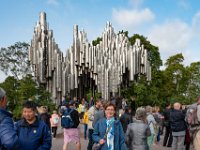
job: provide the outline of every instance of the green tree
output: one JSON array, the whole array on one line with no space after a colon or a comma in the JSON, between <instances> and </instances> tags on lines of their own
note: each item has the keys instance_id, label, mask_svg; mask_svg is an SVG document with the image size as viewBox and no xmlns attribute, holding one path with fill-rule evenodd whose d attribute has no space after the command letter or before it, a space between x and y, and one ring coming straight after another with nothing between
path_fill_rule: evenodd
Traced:
<instances>
[{"instance_id":1,"label":"green tree","mask_svg":"<svg viewBox=\"0 0 200 150\"><path fill-rule=\"evenodd\" d=\"M159 91L160 91L162 84L162 72L159 70L161 65L162 65L162 60L161 60L159 51L158 47L155 46L150 43L144 36L137 34L136 34L131 37L129 37L129 40L131 45L135 44L136 39L140 39L142 45L143 43L144 47L144 48L148 50L148 59L150 62L152 69L151 68L152 74L152 79L151 81L147 81L145 75L139 74L136 82L131 82L129 87L124 89L122 89L122 92L123 96L129 99L133 96L137 97L136 98L136 102L138 106L145 105L153 105L160 104L160 98L161 96Z\"/></svg>"},{"instance_id":2,"label":"green tree","mask_svg":"<svg viewBox=\"0 0 200 150\"><path fill-rule=\"evenodd\" d=\"M34 80L33 80L31 75L27 75L20 80L17 80L13 77L8 77L4 82L0 84L0 87L3 87L7 93L8 104L8 109L13 112L14 118L20 118L21 116L22 105L25 101L29 100L33 100L34 101L39 105L49 106L47 107L50 108L51 111L55 109L56 109L56 107L51 98L51 94L48 92L42 87L38 87Z\"/></svg>"},{"instance_id":3,"label":"green tree","mask_svg":"<svg viewBox=\"0 0 200 150\"><path fill-rule=\"evenodd\" d=\"M183 64L184 58L182 54L177 54L168 58L165 64L166 66L166 68L164 72L165 80L164 84L165 88L165 92L169 94L168 95L172 102L178 101L182 103L187 103L187 99L185 97L185 91L186 91L189 78L187 71L184 66Z\"/></svg>"},{"instance_id":4,"label":"green tree","mask_svg":"<svg viewBox=\"0 0 200 150\"><path fill-rule=\"evenodd\" d=\"M102 42L102 38L98 37L97 38L97 39L92 41L92 45L95 46L100 43L101 40Z\"/></svg>"},{"instance_id":5,"label":"green tree","mask_svg":"<svg viewBox=\"0 0 200 150\"><path fill-rule=\"evenodd\" d=\"M24 42L18 42L6 48L1 48L0 51L0 70L1 70L6 74L10 73L17 79L19 79L19 76L21 76L26 74L30 72L30 64L28 60L28 50L29 44Z\"/></svg>"},{"instance_id":6,"label":"green tree","mask_svg":"<svg viewBox=\"0 0 200 150\"><path fill-rule=\"evenodd\" d=\"M14 77L10 76L8 77L7 77L3 83L0 83L0 87L1 87L6 91L8 103L8 109L10 110L14 110L16 103L17 105L17 101L16 97L18 97L18 93L17 89L18 83L16 79Z\"/></svg>"},{"instance_id":7,"label":"green tree","mask_svg":"<svg viewBox=\"0 0 200 150\"><path fill-rule=\"evenodd\" d=\"M195 100L198 95L199 97L200 89L200 62L193 62L195 63L191 63L189 67L186 67L187 70L189 75L188 74L189 78L187 86L187 89L185 93L185 95L187 98L189 103L191 103Z\"/></svg>"},{"instance_id":8,"label":"green tree","mask_svg":"<svg viewBox=\"0 0 200 150\"><path fill-rule=\"evenodd\" d=\"M19 85L18 90L19 94L20 92L19 99L23 101L31 99L33 99L34 101L35 97L36 93L37 95L37 84L33 80L31 75L28 75L24 77L20 80L19 81Z\"/></svg>"},{"instance_id":9,"label":"green tree","mask_svg":"<svg viewBox=\"0 0 200 150\"><path fill-rule=\"evenodd\" d=\"M124 34L127 38L128 36L128 31L122 31L124 30L121 31L120 30L118 34Z\"/></svg>"}]
</instances>

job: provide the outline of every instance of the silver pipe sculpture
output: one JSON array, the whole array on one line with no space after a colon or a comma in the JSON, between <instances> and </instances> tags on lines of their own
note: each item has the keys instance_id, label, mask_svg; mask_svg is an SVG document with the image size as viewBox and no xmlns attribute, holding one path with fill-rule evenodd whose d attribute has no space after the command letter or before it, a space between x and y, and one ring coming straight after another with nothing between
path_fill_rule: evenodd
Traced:
<instances>
[{"instance_id":1,"label":"silver pipe sculpture","mask_svg":"<svg viewBox=\"0 0 200 150\"><path fill-rule=\"evenodd\" d=\"M120 88L124 81L133 81L141 74L145 74L149 82L151 79L151 66L148 57L148 52L141 43L139 39L137 39L134 45L131 45L127 37L122 33L116 34L110 22L107 22L106 26L102 35L100 43L94 46L93 44L88 42L87 35L84 30L78 31L78 25L74 25L73 36L73 45L68 49L65 58L58 47L53 37L53 31L49 29L46 19L46 13L42 12L41 11L39 19L35 27L29 50L29 57L35 77L38 83L46 88L52 95L52 97L57 104L61 101L61 97L66 95L80 97L80 98L85 96L86 89L92 89L93 93L99 92L102 96L102 98L108 100L110 96L114 96L120 92Z\"/></svg>"}]
</instances>

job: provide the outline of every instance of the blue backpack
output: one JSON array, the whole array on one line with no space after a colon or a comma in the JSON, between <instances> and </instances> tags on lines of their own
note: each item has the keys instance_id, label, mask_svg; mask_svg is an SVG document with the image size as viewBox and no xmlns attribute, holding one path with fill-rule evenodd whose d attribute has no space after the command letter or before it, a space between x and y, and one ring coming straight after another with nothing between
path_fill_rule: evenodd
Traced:
<instances>
[{"instance_id":1,"label":"blue backpack","mask_svg":"<svg viewBox=\"0 0 200 150\"><path fill-rule=\"evenodd\" d=\"M73 109L68 109L68 107L65 111L64 109L64 112L62 116L61 117L61 126L64 128L72 128L74 125L74 123L71 117L71 112L72 114Z\"/></svg>"}]
</instances>

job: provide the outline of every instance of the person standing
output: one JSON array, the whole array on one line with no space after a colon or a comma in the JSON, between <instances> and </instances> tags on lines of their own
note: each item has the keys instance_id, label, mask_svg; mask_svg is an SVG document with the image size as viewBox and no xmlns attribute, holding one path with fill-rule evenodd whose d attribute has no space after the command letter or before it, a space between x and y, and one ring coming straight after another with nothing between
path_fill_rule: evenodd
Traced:
<instances>
[{"instance_id":1,"label":"person standing","mask_svg":"<svg viewBox=\"0 0 200 150\"><path fill-rule=\"evenodd\" d=\"M93 128L97 122L101 119L105 117L105 108L104 108L107 103L106 101L101 101L101 105L99 110L94 116L94 120L92 124Z\"/></svg>"},{"instance_id":2,"label":"person standing","mask_svg":"<svg viewBox=\"0 0 200 150\"><path fill-rule=\"evenodd\" d=\"M88 123L88 107L86 107L85 110L83 117L84 129L84 139L86 140L87 139L87 135Z\"/></svg>"},{"instance_id":3,"label":"person standing","mask_svg":"<svg viewBox=\"0 0 200 150\"><path fill-rule=\"evenodd\" d=\"M197 113L197 122L199 122L195 125L193 126L196 126L196 130L194 134L196 135L193 135L194 139L193 142L194 148L195 150L199 150L200 148L200 96L198 97L197 98L197 111L196 109Z\"/></svg>"},{"instance_id":4,"label":"person standing","mask_svg":"<svg viewBox=\"0 0 200 150\"><path fill-rule=\"evenodd\" d=\"M123 98L122 101L122 109L125 110L125 109L128 105L127 104L126 99Z\"/></svg>"},{"instance_id":5,"label":"person standing","mask_svg":"<svg viewBox=\"0 0 200 150\"><path fill-rule=\"evenodd\" d=\"M129 124L133 122L133 120L131 114L129 114L128 109L130 108L126 107L125 106L125 111L121 116L119 119L122 125L124 133L126 133L126 132L128 125Z\"/></svg>"},{"instance_id":6,"label":"person standing","mask_svg":"<svg viewBox=\"0 0 200 150\"><path fill-rule=\"evenodd\" d=\"M133 123L129 124L126 133L126 140L127 149L130 150L149 150L149 148L147 142L147 137L151 135L151 132L148 124L147 123L146 116L147 118L146 110L144 108L140 107L138 109L137 107L135 118L136 116L136 118Z\"/></svg>"},{"instance_id":7,"label":"person standing","mask_svg":"<svg viewBox=\"0 0 200 150\"><path fill-rule=\"evenodd\" d=\"M6 95L6 91L5 93L4 89L0 88L0 150L6 149L9 150L17 150L19 147L19 140L16 131L15 131L13 122L12 118L12 114L7 111L6 110L7 100Z\"/></svg>"},{"instance_id":8,"label":"person standing","mask_svg":"<svg viewBox=\"0 0 200 150\"><path fill-rule=\"evenodd\" d=\"M166 104L166 107L163 113L164 119L163 124L165 128L165 133L163 142L163 146L171 147L172 145L172 141L173 141L171 129L170 124L170 120L169 122L171 109L171 104L169 103L170 104Z\"/></svg>"},{"instance_id":9,"label":"person standing","mask_svg":"<svg viewBox=\"0 0 200 150\"><path fill-rule=\"evenodd\" d=\"M148 146L149 146L149 150L153 149L152 148L152 144L154 143L155 136L156 134L155 127L157 124L152 114L152 107L150 106L146 106L147 117L147 121L151 131L151 135L147 138Z\"/></svg>"},{"instance_id":10,"label":"person standing","mask_svg":"<svg viewBox=\"0 0 200 150\"><path fill-rule=\"evenodd\" d=\"M52 133L54 138L56 138L57 133L57 129L60 117L58 116L60 115L58 115L56 110L54 110L52 115L51 116L50 120Z\"/></svg>"},{"instance_id":11,"label":"person standing","mask_svg":"<svg viewBox=\"0 0 200 150\"><path fill-rule=\"evenodd\" d=\"M39 114L38 115L39 120L41 120L45 122L49 128L50 129L51 129L51 125L50 120L51 116L49 115L47 106L40 106L42 107L38 107L38 109L37 109Z\"/></svg>"},{"instance_id":12,"label":"person standing","mask_svg":"<svg viewBox=\"0 0 200 150\"><path fill-rule=\"evenodd\" d=\"M79 116L82 121L83 117L85 110L86 106L84 97L83 99L82 97L81 104L79 104L78 108Z\"/></svg>"},{"instance_id":13,"label":"person standing","mask_svg":"<svg viewBox=\"0 0 200 150\"><path fill-rule=\"evenodd\" d=\"M15 128L19 137L19 140L20 146L19 150L49 150L51 149L52 141L50 130L48 126L43 121L39 120L36 116L36 104L32 101L28 101L23 104L22 115L23 118L17 122L15 124Z\"/></svg>"},{"instance_id":14,"label":"person standing","mask_svg":"<svg viewBox=\"0 0 200 150\"><path fill-rule=\"evenodd\" d=\"M88 117L89 121L88 122L88 137L89 141L88 143L87 150L92 150L92 147L94 143L92 136L94 129L92 125L93 125L94 117L97 112L99 112L100 108L102 104L100 100L101 99L97 99L94 106L90 107L88 111Z\"/></svg>"},{"instance_id":15,"label":"person standing","mask_svg":"<svg viewBox=\"0 0 200 150\"><path fill-rule=\"evenodd\" d=\"M105 107L105 118L101 119L96 123L92 137L93 137L94 142L99 143L101 146L100 150L124 150L126 149L124 135L123 129L121 124L120 121L115 119L115 114L116 108L114 104L112 103L108 103ZM110 127L110 131L109 129ZM108 133L106 132L108 131ZM107 133L107 136L106 134Z\"/></svg>"},{"instance_id":16,"label":"person standing","mask_svg":"<svg viewBox=\"0 0 200 150\"><path fill-rule=\"evenodd\" d=\"M172 146L172 150L183 150L184 148L184 143L186 131L186 127L185 116L182 111L181 108L181 104L179 103L174 103L174 108L170 113L170 124L172 132L173 140Z\"/></svg>"},{"instance_id":17,"label":"person standing","mask_svg":"<svg viewBox=\"0 0 200 150\"><path fill-rule=\"evenodd\" d=\"M73 124L74 125L69 128L64 128L64 139L63 150L66 150L68 145L68 143L73 142L75 142L77 147L77 150L81 150L80 135L80 131L78 127L79 123L80 123L79 118L78 111L74 108L76 108L76 104L74 100L71 100L69 103L68 107L67 107L62 111L62 115L65 114L69 114L71 119L72 119ZM62 118L61 121L62 123Z\"/></svg>"},{"instance_id":18,"label":"person standing","mask_svg":"<svg viewBox=\"0 0 200 150\"><path fill-rule=\"evenodd\" d=\"M92 96L89 101L89 109L91 107L95 104L94 99Z\"/></svg>"}]
</instances>

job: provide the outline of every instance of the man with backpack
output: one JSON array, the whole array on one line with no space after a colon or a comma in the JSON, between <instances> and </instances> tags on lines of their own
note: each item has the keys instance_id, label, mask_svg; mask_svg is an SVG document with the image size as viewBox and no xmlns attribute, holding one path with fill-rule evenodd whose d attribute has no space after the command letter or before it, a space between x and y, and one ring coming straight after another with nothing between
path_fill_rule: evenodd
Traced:
<instances>
[{"instance_id":1,"label":"man with backpack","mask_svg":"<svg viewBox=\"0 0 200 150\"><path fill-rule=\"evenodd\" d=\"M193 144L195 150L199 150L200 148L200 95L198 98L197 96L197 100L196 103L189 106L187 111L186 118L186 122L188 123L189 127L191 142L192 140Z\"/></svg>"},{"instance_id":2,"label":"man with backpack","mask_svg":"<svg viewBox=\"0 0 200 150\"><path fill-rule=\"evenodd\" d=\"M195 150L199 150L200 148L200 95L197 99L197 116L198 124L196 136L195 135L194 142L193 140Z\"/></svg>"},{"instance_id":3,"label":"man with backpack","mask_svg":"<svg viewBox=\"0 0 200 150\"><path fill-rule=\"evenodd\" d=\"M69 142L75 142L77 146L77 150L81 150L80 137L80 132L78 126L80 122L79 119L78 111L76 110L75 109L75 101L71 100L68 105L61 113L62 113L61 120L61 125L64 129L64 139L63 150L66 150Z\"/></svg>"},{"instance_id":4,"label":"man with backpack","mask_svg":"<svg viewBox=\"0 0 200 150\"><path fill-rule=\"evenodd\" d=\"M5 150L3 149L12 150L17 150L19 146L19 142L18 137L15 130L14 129L13 121L11 117L12 117L12 113L11 115L8 111L6 111L7 100L6 97L6 93L1 87L0 89L0 150Z\"/></svg>"}]
</instances>

